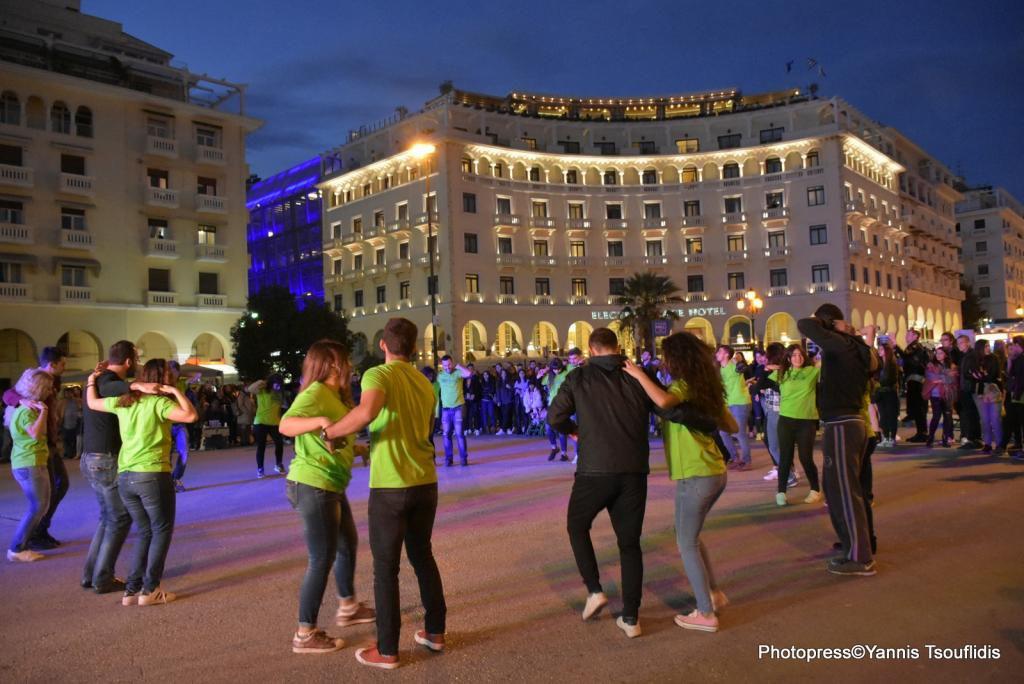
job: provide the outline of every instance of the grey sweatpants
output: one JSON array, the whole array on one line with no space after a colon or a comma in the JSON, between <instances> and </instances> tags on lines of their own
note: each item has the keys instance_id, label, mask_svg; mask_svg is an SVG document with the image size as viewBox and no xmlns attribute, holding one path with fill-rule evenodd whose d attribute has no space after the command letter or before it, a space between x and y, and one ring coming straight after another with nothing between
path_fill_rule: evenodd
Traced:
<instances>
[{"instance_id":1,"label":"grey sweatpants","mask_svg":"<svg viewBox=\"0 0 1024 684\"><path fill-rule=\"evenodd\" d=\"M860 481L861 467L865 452L866 430L862 417L854 415L837 417L824 422L824 467L823 488L832 523L847 559L866 564L872 560L869 526L866 507L870 505L865 498Z\"/></svg>"}]
</instances>

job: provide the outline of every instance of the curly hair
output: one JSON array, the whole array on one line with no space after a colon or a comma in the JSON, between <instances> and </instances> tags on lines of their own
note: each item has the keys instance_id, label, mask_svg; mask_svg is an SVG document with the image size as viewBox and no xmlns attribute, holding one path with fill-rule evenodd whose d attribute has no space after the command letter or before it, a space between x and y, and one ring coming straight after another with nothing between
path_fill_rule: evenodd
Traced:
<instances>
[{"instance_id":1,"label":"curly hair","mask_svg":"<svg viewBox=\"0 0 1024 684\"><path fill-rule=\"evenodd\" d=\"M714 359L714 350L693 334L681 330L665 338L662 342L662 351L665 363L671 376L684 381L690 390L688 401L707 416L719 417L725 409L724 389L719 365Z\"/></svg>"}]
</instances>

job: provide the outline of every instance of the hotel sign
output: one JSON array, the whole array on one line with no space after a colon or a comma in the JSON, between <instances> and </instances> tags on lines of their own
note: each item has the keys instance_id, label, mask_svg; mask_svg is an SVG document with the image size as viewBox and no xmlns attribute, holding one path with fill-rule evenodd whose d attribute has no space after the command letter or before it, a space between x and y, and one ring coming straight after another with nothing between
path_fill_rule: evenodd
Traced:
<instances>
[{"instance_id":1,"label":"hotel sign","mask_svg":"<svg viewBox=\"0 0 1024 684\"><path fill-rule=\"evenodd\" d=\"M710 316L724 316L729 314L726 308L718 306L706 306L702 307L692 307L685 309L677 309L673 311L681 318L686 318ZM592 320L617 320L620 316L620 310L591 310Z\"/></svg>"}]
</instances>

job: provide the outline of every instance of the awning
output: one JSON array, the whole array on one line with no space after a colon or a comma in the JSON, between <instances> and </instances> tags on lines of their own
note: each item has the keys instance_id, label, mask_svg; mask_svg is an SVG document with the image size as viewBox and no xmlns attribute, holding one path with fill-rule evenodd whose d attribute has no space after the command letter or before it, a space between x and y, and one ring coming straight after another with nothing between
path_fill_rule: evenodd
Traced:
<instances>
[{"instance_id":1,"label":"awning","mask_svg":"<svg viewBox=\"0 0 1024 684\"><path fill-rule=\"evenodd\" d=\"M38 257L34 255L17 253L0 252L0 261L17 263L34 266L38 266Z\"/></svg>"},{"instance_id":2,"label":"awning","mask_svg":"<svg viewBox=\"0 0 1024 684\"><path fill-rule=\"evenodd\" d=\"M72 266L80 266L93 270L94 274L98 276L101 270L101 264L98 260L90 258L58 256L54 258L54 273L61 266L65 265Z\"/></svg>"}]
</instances>

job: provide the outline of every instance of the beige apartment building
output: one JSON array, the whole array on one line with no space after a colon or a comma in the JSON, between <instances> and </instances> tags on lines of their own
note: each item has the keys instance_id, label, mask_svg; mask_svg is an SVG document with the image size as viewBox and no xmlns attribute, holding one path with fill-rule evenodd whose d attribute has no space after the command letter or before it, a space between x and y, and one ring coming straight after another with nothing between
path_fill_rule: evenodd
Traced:
<instances>
[{"instance_id":1,"label":"beige apartment building","mask_svg":"<svg viewBox=\"0 0 1024 684\"><path fill-rule=\"evenodd\" d=\"M12 381L43 346L61 344L70 352L69 370L91 369L112 342L125 338L137 342L145 358L167 357L207 364L230 364L229 332L246 302L245 138L260 122L242 115L243 88L171 65L171 55L123 32L120 24L77 12L77 2L0 1L0 183L0 377Z\"/></svg>"},{"instance_id":2,"label":"beige apartment building","mask_svg":"<svg viewBox=\"0 0 1024 684\"><path fill-rule=\"evenodd\" d=\"M985 186L966 190L964 200L957 205L957 231L963 243L962 259L966 278L990 319L1021 318L1024 313L1024 205L1003 188Z\"/></svg>"},{"instance_id":3,"label":"beige apartment building","mask_svg":"<svg viewBox=\"0 0 1024 684\"><path fill-rule=\"evenodd\" d=\"M796 90L749 96L730 90L652 98L580 98L522 93L498 97L448 89L419 112L351 133L348 143L336 149L346 169L321 183L324 200L325 298L351 317L351 327L374 343L389 316L405 315L421 326L425 360L432 345L428 234L434 234L438 348L461 358L543 354L582 347L594 326L617 326L618 298L627 277L646 270L669 276L681 291L677 325L714 342L787 341L801 338L794 322L828 300L844 308L855 325L874 324L894 336L918 326L929 339L960 326L959 271L952 174L897 131L882 127L839 98L819 99ZM752 288L765 304L753 320L736 303ZM417 142L433 143L437 151L422 160L408 150Z\"/></svg>"}]
</instances>

